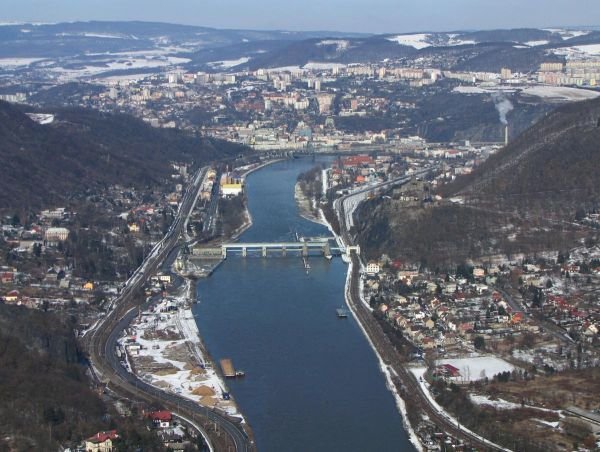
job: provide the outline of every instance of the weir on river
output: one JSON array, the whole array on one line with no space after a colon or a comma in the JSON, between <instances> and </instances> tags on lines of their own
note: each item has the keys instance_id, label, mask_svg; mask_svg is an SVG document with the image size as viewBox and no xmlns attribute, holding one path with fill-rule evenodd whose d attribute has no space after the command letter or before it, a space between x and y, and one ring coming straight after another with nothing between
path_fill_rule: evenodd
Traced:
<instances>
[{"instance_id":1,"label":"weir on river","mask_svg":"<svg viewBox=\"0 0 600 452\"><path fill-rule=\"evenodd\" d=\"M344 292L348 266L340 259L310 259L310 272L305 271L303 260L296 258L273 258L243 259L235 252L211 276L198 282L198 302L193 309L204 342L215 361L228 357L246 372L245 379L228 381L229 388L254 432L259 451L413 451L392 394L388 389L376 356L353 316L341 321L335 313L345 305ZM264 168L250 175L247 180L248 202L254 225L239 238L242 243L282 243L297 241L291 231L297 231L305 237L332 235L325 227L299 217L294 197L294 185L298 174L312 168L316 163L308 158L281 162Z\"/></svg>"}]
</instances>

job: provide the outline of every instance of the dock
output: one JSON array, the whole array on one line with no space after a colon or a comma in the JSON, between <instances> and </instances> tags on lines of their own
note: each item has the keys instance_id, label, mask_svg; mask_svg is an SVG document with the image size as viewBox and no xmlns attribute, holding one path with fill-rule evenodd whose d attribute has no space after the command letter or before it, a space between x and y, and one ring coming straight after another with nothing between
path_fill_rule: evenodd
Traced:
<instances>
[{"instance_id":1,"label":"dock","mask_svg":"<svg viewBox=\"0 0 600 452\"><path fill-rule=\"evenodd\" d=\"M220 359L220 364L223 374L227 378L231 378L242 377L246 376L244 372L240 370L236 371L230 358Z\"/></svg>"}]
</instances>

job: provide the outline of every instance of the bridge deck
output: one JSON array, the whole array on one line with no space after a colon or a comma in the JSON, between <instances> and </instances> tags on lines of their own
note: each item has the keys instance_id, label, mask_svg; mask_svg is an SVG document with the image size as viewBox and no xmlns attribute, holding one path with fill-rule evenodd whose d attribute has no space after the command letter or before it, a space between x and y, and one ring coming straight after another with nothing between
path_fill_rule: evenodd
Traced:
<instances>
[{"instance_id":1,"label":"bridge deck","mask_svg":"<svg viewBox=\"0 0 600 452\"><path fill-rule=\"evenodd\" d=\"M329 243L325 241L319 241L317 242L247 242L225 243L221 245L221 249L222 248L228 249L233 248L237 249L242 248L300 248L306 247L313 248L322 248Z\"/></svg>"}]
</instances>

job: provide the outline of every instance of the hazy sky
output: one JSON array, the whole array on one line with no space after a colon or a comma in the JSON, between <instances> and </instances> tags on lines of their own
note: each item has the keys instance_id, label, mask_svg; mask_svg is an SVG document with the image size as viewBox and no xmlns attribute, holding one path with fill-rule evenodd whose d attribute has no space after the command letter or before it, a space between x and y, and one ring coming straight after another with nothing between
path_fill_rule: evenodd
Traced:
<instances>
[{"instance_id":1,"label":"hazy sky","mask_svg":"<svg viewBox=\"0 0 600 452\"><path fill-rule=\"evenodd\" d=\"M136 20L181 23L224 28L278 29L301 30L331 30L365 32L449 31L459 29L476 29L530 27L546 27L560 25L600 25L600 0L53 0L1 0L0 22L25 21L52 22L79 20Z\"/></svg>"}]
</instances>

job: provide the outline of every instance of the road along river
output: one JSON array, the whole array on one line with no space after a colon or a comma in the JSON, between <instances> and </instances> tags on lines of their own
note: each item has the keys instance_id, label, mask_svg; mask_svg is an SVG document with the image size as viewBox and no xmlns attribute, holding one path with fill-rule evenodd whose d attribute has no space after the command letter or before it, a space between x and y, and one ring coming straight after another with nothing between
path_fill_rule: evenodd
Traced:
<instances>
[{"instance_id":1,"label":"road along river","mask_svg":"<svg viewBox=\"0 0 600 452\"><path fill-rule=\"evenodd\" d=\"M402 420L374 353L353 317L338 320L335 309L343 306L347 266L339 257L329 261L321 257L309 257L310 271L306 271L301 257L289 255L284 258L275 253L267 258L230 256L210 278L199 281L197 288L199 303L193 308L200 332L208 349L217 363L221 358L231 358L235 367L246 371L246 378L227 382L240 408L252 427L259 451L414 451L402 426ZM315 163L311 158L279 162L251 174L247 180L248 197L253 226L240 237L241 242L292 241L296 231L302 236L331 235L325 227L299 217L294 198L294 186L298 174L311 168Z\"/></svg>"}]
</instances>

